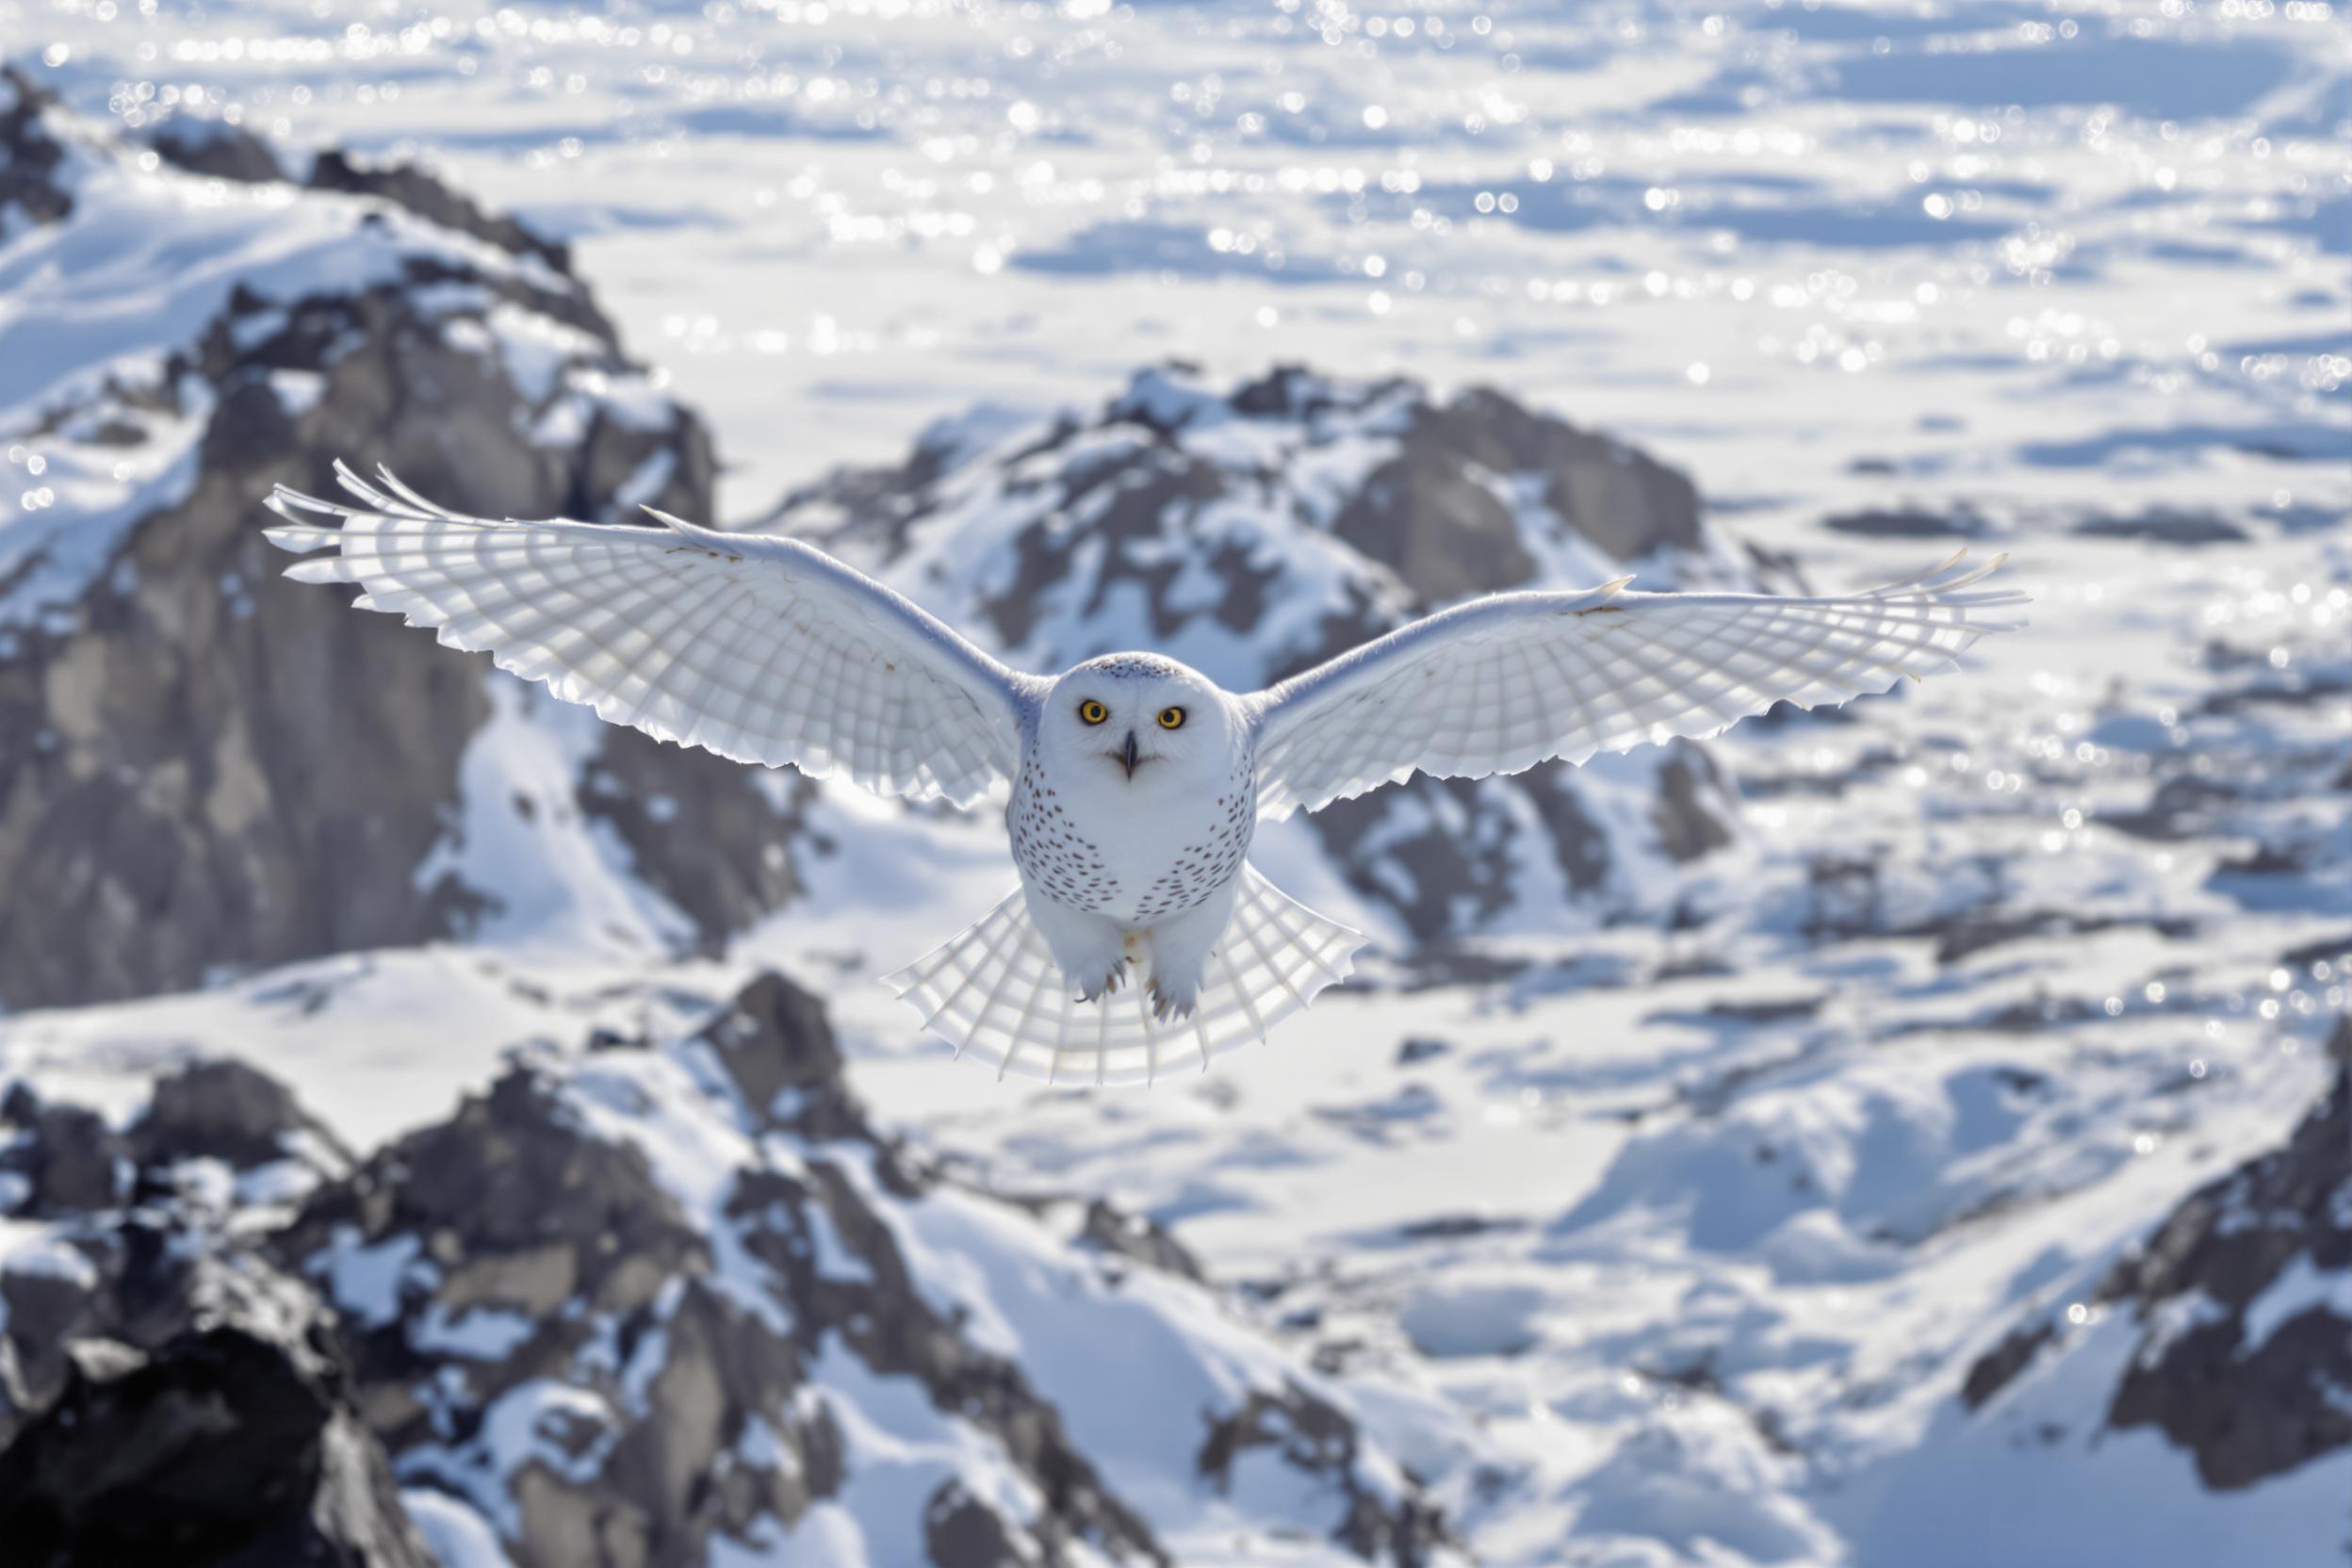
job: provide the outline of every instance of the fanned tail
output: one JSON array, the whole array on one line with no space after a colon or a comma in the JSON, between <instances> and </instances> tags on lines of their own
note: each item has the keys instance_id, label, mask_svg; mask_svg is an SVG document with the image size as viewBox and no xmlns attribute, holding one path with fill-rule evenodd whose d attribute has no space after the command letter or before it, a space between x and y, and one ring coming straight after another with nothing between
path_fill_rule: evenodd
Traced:
<instances>
[{"instance_id":1,"label":"fanned tail","mask_svg":"<svg viewBox=\"0 0 2352 1568\"><path fill-rule=\"evenodd\" d=\"M1321 990L1347 978L1365 937L1291 900L1246 863L1232 920L1210 956L1197 1009L1190 1018L1162 1021L1152 1018L1142 973L1097 1003L1081 1003L1066 982L1018 889L965 931L883 980L922 1015L926 1028L999 1073L1067 1085L1150 1084L1164 1072L1188 1067L1203 1071L1217 1054L1263 1038L1276 1022L1307 1006Z\"/></svg>"}]
</instances>

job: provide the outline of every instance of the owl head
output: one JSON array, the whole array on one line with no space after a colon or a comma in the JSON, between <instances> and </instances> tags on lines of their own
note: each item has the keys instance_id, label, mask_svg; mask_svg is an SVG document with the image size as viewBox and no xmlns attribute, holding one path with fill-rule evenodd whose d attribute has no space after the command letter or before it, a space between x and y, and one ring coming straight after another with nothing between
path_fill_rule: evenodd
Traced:
<instances>
[{"instance_id":1,"label":"owl head","mask_svg":"<svg viewBox=\"0 0 2352 1568\"><path fill-rule=\"evenodd\" d=\"M1146 654L1113 654L1088 661L1064 673L1050 690L1038 721L1039 750L1068 775L1160 794L1220 784L1230 771L1235 741L1231 711L1222 690L1200 673L1171 660Z\"/></svg>"}]
</instances>

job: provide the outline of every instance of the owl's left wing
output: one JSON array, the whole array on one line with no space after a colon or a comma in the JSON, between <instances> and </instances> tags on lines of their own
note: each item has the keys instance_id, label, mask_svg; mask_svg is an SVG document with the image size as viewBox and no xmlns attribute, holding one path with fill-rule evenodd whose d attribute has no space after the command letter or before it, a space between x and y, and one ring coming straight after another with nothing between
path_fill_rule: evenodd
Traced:
<instances>
[{"instance_id":1,"label":"owl's left wing","mask_svg":"<svg viewBox=\"0 0 2352 1568\"><path fill-rule=\"evenodd\" d=\"M354 606L401 614L455 648L489 651L498 664L618 724L745 762L792 765L819 778L839 771L875 792L969 805L1018 771L1021 717L1039 681L1006 668L908 600L809 546L788 538L711 531L660 514L662 528L471 518L427 502L381 468L373 483L336 465L356 504L323 501L281 487L268 503L293 524L269 531L270 541L293 551L334 550L288 570L297 580L354 582L365 590ZM339 528L299 520L306 513L341 520Z\"/></svg>"},{"instance_id":2,"label":"owl's left wing","mask_svg":"<svg viewBox=\"0 0 2352 1568\"><path fill-rule=\"evenodd\" d=\"M1975 587L2001 563L1968 570L1957 555L1932 574L1852 596L1806 598L1728 593L1625 592L1625 579L1588 592L1530 592L1484 597L1415 622L1247 699L1257 712L1260 806L1269 818L1321 808L1420 772L1442 777L1479 777L1679 736L1705 737L1784 700L1806 707L1838 703L1943 667L1984 632L2015 628L1984 612L2026 602L2021 593Z\"/></svg>"}]
</instances>

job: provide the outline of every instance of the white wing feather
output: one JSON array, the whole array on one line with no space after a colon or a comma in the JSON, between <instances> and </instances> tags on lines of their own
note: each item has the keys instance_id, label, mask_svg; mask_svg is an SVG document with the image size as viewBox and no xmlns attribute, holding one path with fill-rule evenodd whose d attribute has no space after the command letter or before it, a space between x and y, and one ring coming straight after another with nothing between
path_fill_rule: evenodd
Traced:
<instances>
[{"instance_id":1,"label":"white wing feather","mask_svg":"<svg viewBox=\"0 0 2352 1568\"><path fill-rule=\"evenodd\" d=\"M1835 703L1942 668L1985 631L2013 629L2015 622L1984 619L1984 611L2025 603L2022 594L1974 587L2002 563L1966 570L1957 555L1929 575L1851 596L1808 598L1723 593L1689 594L1624 592L1625 579L1585 593L1534 592L1485 597L1413 623L1250 698L1259 712L1260 810L1271 818L1315 809L1419 773L1476 778L1678 736L1706 737L1783 700L1807 707Z\"/></svg>"},{"instance_id":2,"label":"white wing feather","mask_svg":"<svg viewBox=\"0 0 2352 1568\"><path fill-rule=\"evenodd\" d=\"M360 505L320 500L281 487L268 504L287 518L302 512L342 519L339 528L304 522L268 531L272 543L297 552L334 547L337 553L291 566L291 579L360 584L354 606L404 615L409 624L434 627L443 645L490 652L498 664L616 723L744 762L791 765L819 778L838 771L878 792L969 805L1018 769L1021 719L1039 682L1005 668L906 598L798 540L710 531L656 513L664 528L470 518L433 505L380 468L381 489L337 464L337 476Z\"/></svg>"},{"instance_id":3,"label":"white wing feather","mask_svg":"<svg viewBox=\"0 0 2352 1568\"><path fill-rule=\"evenodd\" d=\"M1196 1008L1183 1020L1154 1017L1139 974L1122 990L1093 1003L1081 1003L1030 918L1024 893L1016 890L972 926L883 981L922 1014L924 1026L956 1046L956 1053L1017 1076L1061 1084L1148 1084L1173 1069L1195 1064L1204 1071L1215 1055L1266 1037L1277 1023L1310 1005L1319 991L1347 979L1364 937L1289 899L1246 862L1232 921L1213 952Z\"/></svg>"}]
</instances>

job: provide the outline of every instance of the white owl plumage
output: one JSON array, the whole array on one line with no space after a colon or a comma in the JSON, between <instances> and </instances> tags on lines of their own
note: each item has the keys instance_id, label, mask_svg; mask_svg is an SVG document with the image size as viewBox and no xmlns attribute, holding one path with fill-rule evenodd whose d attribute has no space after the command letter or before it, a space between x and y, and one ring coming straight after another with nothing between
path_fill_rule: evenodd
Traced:
<instances>
[{"instance_id":1,"label":"white owl plumage","mask_svg":"<svg viewBox=\"0 0 2352 1568\"><path fill-rule=\"evenodd\" d=\"M741 761L846 776L882 794L971 806L1002 785L1021 886L970 928L887 979L938 1035L1004 1072L1059 1082L1135 1083L1257 1038L1348 973L1364 938L1275 890L1245 859L1255 822L1317 808L1410 776L1478 777L1678 736L1707 736L1777 703L1834 704L1945 666L2023 599L1953 559L1931 574L1850 596L1631 592L1624 579L1585 592L1520 592L1480 598L1422 619L1263 692L1231 694L1184 666L1149 654L1111 655L1049 678L1011 670L902 596L796 539L710 531L656 513L660 528L466 517L428 502L382 468L372 482L337 465L351 504L278 489L268 503L290 523L268 532L282 548L335 553L294 564L289 578L360 584L354 606L395 613L615 722Z\"/></svg>"}]
</instances>

